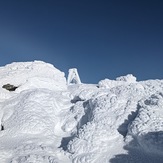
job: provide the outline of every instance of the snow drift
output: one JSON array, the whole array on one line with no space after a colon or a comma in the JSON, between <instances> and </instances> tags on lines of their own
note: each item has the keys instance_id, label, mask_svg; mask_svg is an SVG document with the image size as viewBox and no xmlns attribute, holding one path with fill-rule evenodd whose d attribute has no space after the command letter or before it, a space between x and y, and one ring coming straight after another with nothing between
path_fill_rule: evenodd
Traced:
<instances>
[{"instance_id":1,"label":"snow drift","mask_svg":"<svg viewBox=\"0 0 163 163\"><path fill-rule=\"evenodd\" d=\"M0 136L0 163L132 163L145 162L154 163L161 163L163 158L163 90L163 80L150 80L137 82L134 76L130 74L126 76L119 77L115 80L106 79L99 81L98 85L88 84L84 84L79 82L67 85L72 78L79 79L79 75L73 77L72 72L67 83L63 73L50 64L39 61L34 62L27 62L13 63L0 68L0 123L1 127ZM14 87L11 92L9 87Z\"/></svg>"}]
</instances>

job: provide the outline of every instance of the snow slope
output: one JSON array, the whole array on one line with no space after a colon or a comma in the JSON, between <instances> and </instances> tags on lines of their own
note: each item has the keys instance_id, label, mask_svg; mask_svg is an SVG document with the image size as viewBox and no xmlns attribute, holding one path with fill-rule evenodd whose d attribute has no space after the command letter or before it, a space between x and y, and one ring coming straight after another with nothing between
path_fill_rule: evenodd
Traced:
<instances>
[{"instance_id":1,"label":"snow slope","mask_svg":"<svg viewBox=\"0 0 163 163\"><path fill-rule=\"evenodd\" d=\"M150 80L138 82L134 76L130 74L126 76L119 77L115 80L106 79L99 81L98 85L90 84L75 84L67 85L64 73L55 68L53 65L39 61L27 62L13 63L0 68L0 122L1 126L0 137L0 163L147 163L162 163L163 155L163 80ZM10 84L19 87L14 91L8 91L2 87L6 84Z\"/></svg>"}]
</instances>

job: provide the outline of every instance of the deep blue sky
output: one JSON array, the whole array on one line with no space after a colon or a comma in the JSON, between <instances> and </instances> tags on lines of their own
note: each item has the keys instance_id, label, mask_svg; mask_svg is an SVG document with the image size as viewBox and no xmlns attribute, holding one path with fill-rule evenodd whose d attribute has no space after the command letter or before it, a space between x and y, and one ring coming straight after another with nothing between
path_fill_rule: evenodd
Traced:
<instances>
[{"instance_id":1,"label":"deep blue sky","mask_svg":"<svg viewBox=\"0 0 163 163\"><path fill-rule=\"evenodd\" d=\"M163 0L79 0L0 0L0 66L17 61L23 61L42 60L53 64L53 65L66 73L70 67L76 67L83 82L96 83L100 80L106 78L115 79L116 77L130 73L134 74L139 80L152 79L156 78L163 79Z\"/></svg>"}]
</instances>

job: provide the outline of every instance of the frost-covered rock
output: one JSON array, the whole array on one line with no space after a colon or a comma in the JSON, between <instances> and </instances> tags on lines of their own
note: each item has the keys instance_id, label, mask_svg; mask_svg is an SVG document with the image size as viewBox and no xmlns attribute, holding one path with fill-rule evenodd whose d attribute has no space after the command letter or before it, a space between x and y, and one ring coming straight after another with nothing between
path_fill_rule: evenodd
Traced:
<instances>
[{"instance_id":1,"label":"frost-covered rock","mask_svg":"<svg viewBox=\"0 0 163 163\"><path fill-rule=\"evenodd\" d=\"M163 149L163 94L161 91L160 93L154 94L152 95L148 98L143 99L140 103L139 101L140 108L138 112L138 114L135 119L131 124L129 127L128 136L132 136L134 139L134 141L137 141L140 146L146 151L150 152L151 153L155 153L163 155L162 151Z\"/></svg>"},{"instance_id":2,"label":"frost-covered rock","mask_svg":"<svg viewBox=\"0 0 163 163\"><path fill-rule=\"evenodd\" d=\"M116 80L104 79L106 80L101 80L98 84L100 88L107 88L111 89L111 88L123 85L128 85L132 83L136 83L136 77L135 77L131 74L127 74L129 75L123 76L116 78Z\"/></svg>"}]
</instances>

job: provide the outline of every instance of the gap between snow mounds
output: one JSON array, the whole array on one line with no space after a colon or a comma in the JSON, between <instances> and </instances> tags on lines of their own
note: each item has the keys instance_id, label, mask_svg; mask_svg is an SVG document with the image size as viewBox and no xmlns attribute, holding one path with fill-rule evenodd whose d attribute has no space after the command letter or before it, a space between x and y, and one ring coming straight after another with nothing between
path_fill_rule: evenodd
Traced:
<instances>
[{"instance_id":1,"label":"gap between snow mounds","mask_svg":"<svg viewBox=\"0 0 163 163\"><path fill-rule=\"evenodd\" d=\"M71 103L75 105L71 107L71 111L74 116L75 119L78 123L76 127L76 130L72 132L70 136L66 137L63 137L61 142L60 149L61 147L64 151L68 151L68 146L69 142L70 142L76 137L78 137L79 132L82 128L85 125L90 121L91 117L91 108L89 105L89 100L92 96L97 90L97 85L91 84L73 84L68 86L68 91L69 89L71 98ZM71 153L70 150L69 152Z\"/></svg>"},{"instance_id":2,"label":"gap between snow mounds","mask_svg":"<svg viewBox=\"0 0 163 163\"><path fill-rule=\"evenodd\" d=\"M133 122L131 121L135 121L134 120L138 114L139 108L140 110L140 106L138 103L137 105L136 109L137 107L136 111L131 111L131 112L128 116L126 120L125 118L125 121L117 128L119 129L117 129L120 134L123 135L124 139L125 138L128 132L128 126ZM128 107L127 105L126 107Z\"/></svg>"},{"instance_id":3,"label":"gap between snow mounds","mask_svg":"<svg viewBox=\"0 0 163 163\"><path fill-rule=\"evenodd\" d=\"M4 126L2 124L1 126L1 130L0 131L3 131L4 130Z\"/></svg>"},{"instance_id":4,"label":"gap between snow mounds","mask_svg":"<svg viewBox=\"0 0 163 163\"><path fill-rule=\"evenodd\" d=\"M87 124L89 121L90 123L91 115L91 108L89 107L89 103L88 99L87 101L79 100L81 101L76 101L75 105L71 108L71 113L75 115L74 117L78 123L76 127L76 131L75 131L70 134L72 135L67 137L63 137L63 139L62 139L60 148L61 148L66 151L68 150L68 146L69 142L73 140L76 137L78 137L79 131L80 130L81 130L83 126Z\"/></svg>"}]
</instances>

